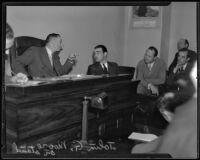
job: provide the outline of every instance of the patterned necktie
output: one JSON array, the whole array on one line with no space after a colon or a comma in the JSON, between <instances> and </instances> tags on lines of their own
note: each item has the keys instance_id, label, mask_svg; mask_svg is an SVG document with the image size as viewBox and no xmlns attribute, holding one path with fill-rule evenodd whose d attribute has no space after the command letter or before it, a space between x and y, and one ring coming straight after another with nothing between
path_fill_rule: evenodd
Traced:
<instances>
[{"instance_id":1,"label":"patterned necktie","mask_svg":"<svg viewBox=\"0 0 200 160\"><path fill-rule=\"evenodd\" d=\"M108 74L108 71L106 66L105 65L104 63L103 65L103 72L104 74Z\"/></svg>"}]
</instances>

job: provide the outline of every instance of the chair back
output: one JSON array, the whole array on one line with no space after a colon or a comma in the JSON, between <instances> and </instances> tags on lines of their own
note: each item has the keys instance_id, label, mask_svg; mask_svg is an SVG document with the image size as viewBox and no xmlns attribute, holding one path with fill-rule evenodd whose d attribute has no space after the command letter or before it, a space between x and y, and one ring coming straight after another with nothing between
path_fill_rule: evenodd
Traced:
<instances>
[{"instance_id":1,"label":"chair back","mask_svg":"<svg viewBox=\"0 0 200 160\"><path fill-rule=\"evenodd\" d=\"M130 74L134 76L135 71L135 67L123 66L119 66L118 69L119 67L118 72L120 74Z\"/></svg>"},{"instance_id":2,"label":"chair back","mask_svg":"<svg viewBox=\"0 0 200 160\"><path fill-rule=\"evenodd\" d=\"M45 41L44 40L33 37L25 36L19 36L21 37L16 37L15 40L14 44L16 53L16 56L19 56L23 54L25 50L26 51L29 47L34 46L41 47L45 45Z\"/></svg>"},{"instance_id":3,"label":"chair back","mask_svg":"<svg viewBox=\"0 0 200 160\"><path fill-rule=\"evenodd\" d=\"M11 58L10 56L11 63L12 64L12 60L16 58L18 56L22 55L26 50L32 46L43 47L45 44L45 40L39 39L34 37L26 36L20 36L15 38L13 46L10 48L10 52ZM11 69L12 68L14 67L11 65Z\"/></svg>"}]
</instances>

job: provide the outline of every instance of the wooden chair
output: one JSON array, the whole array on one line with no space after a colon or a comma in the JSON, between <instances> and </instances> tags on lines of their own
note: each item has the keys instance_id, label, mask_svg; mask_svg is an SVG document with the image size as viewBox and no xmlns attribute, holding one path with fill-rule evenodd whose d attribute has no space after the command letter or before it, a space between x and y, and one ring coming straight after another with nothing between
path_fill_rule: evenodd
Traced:
<instances>
[{"instance_id":1,"label":"wooden chair","mask_svg":"<svg viewBox=\"0 0 200 160\"><path fill-rule=\"evenodd\" d=\"M11 68L13 68L12 62L14 58L15 59L18 56L22 55L28 48L32 46L43 47L45 44L45 40L39 39L34 37L24 36L20 36L15 38L14 43L11 49L10 48L11 61L10 59L11 63ZM27 71L28 73L28 69L26 66Z\"/></svg>"},{"instance_id":2,"label":"wooden chair","mask_svg":"<svg viewBox=\"0 0 200 160\"><path fill-rule=\"evenodd\" d=\"M122 74L130 74L134 76L135 71L135 67L121 66L119 66L119 72L117 73Z\"/></svg>"}]
</instances>

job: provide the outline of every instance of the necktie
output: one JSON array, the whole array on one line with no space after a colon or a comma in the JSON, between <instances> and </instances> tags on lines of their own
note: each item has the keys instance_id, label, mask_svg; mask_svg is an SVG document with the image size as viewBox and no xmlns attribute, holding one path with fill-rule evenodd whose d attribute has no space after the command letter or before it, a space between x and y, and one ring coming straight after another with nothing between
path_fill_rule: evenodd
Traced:
<instances>
[{"instance_id":1,"label":"necktie","mask_svg":"<svg viewBox=\"0 0 200 160\"><path fill-rule=\"evenodd\" d=\"M105 65L104 63L103 65L103 72L104 74L108 74L108 71L106 66Z\"/></svg>"},{"instance_id":2,"label":"necktie","mask_svg":"<svg viewBox=\"0 0 200 160\"><path fill-rule=\"evenodd\" d=\"M150 72L151 70L151 64L148 64L148 68Z\"/></svg>"},{"instance_id":3,"label":"necktie","mask_svg":"<svg viewBox=\"0 0 200 160\"><path fill-rule=\"evenodd\" d=\"M59 63L57 61L57 59L53 58L54 55L52 55L52 65L53 70L58 77L59 75L59 71L58 73L55 66L58 66L55 64Z\"/></svg>"}]
</instances>

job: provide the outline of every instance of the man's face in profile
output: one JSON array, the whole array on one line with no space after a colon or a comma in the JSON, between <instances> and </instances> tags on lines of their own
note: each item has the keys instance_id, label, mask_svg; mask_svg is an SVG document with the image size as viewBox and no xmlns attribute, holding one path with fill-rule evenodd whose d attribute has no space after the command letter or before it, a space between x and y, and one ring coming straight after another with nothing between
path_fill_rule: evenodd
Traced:
<instances>
[{"instance_id":1,"label":"man's face in profile","mask_svg":"<svg viewBox=\"0 0 200 160\"><path fill-rule=\"evenodd\" d=\"M155 59L154 54L155 54L153 50L147 49L145 55L144 56L144 60L146 64L152 63Z\"/></svg>"},{"instance_id":2,"label":"man's face in profile","mask_svg":"<svg viewBox=\"0 0 200 160\"><path fill-rule=\"evenodd\" d=\"M58 37L52 38L51 43L54 51L59 51L63 50L63 46L62 39L59 35Z\"/></svg>"},{"instance_id":3,"label":"man's face in profile","mask_svg":"<svg viewBox=\"0 0 200 160\"><path fill-rule=\"evenodd\" d=\"M188 52L187 54L187 51L179 51L178 56L178 64L183 65L187 63L189 59L187 56Z\"/></svg>"}]
</instances>

